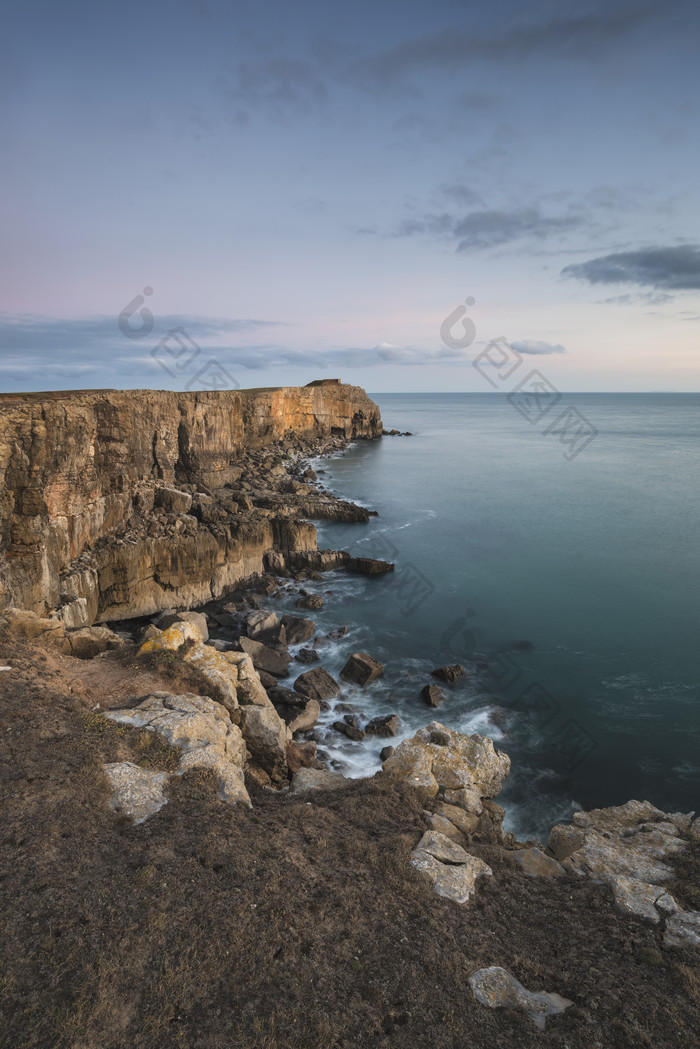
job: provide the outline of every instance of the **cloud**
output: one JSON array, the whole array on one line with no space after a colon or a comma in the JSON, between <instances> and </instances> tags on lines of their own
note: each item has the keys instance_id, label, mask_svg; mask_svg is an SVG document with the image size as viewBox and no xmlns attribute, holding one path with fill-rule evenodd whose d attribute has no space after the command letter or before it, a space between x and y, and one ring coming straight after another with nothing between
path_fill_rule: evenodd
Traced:
<instances>
[{"instance_id":1,"label":"cloud","mask_svg":"<svg viewBox=\"0 0 700 1049\"><path fill-rule=\"evenodd\" d=\"M418 234L430 234L456 239L456 251L481 250L496 247L520 240L534 240L541 241L549 237L579 229L584 223L584 216L573 211L562 215L545 215L537 205L508 210L475 210L460 218L447 214L425 216L421 219L404 220L397 233L403 237Z\"/></svg>"},{"instance_id":2,"label":"cloud","mask_svg":"<svg viewBox=\"0 0 700 1049\"><path fill-rule=\"evenodd\" d=\"M261 109L276 119L283 119L289 115L298 116L309 114L326 101L328 90L322 75L308 62L281 56L253 63L245 62L239 63L232 78L220 77L217 83L225 99L235 104L234 119L245 122L251 109Z\"/></svg>"},{"instance_id":3,"label":"cloud","mask_svg":"<svg viewBox=\"0 0 700 1049\"><path fill-rule=\"evenodd\" d=\"M585 12L557 15L547 20L526 18L490 33L480 35L464 27L458 27L410 39L379 54L366 64L367 71L378 81L391 81L419 71L467 69L477 62L512 61L561 55L565 58L599 59L602 49L614 44L641 26L672 11L678 4L657 1L639 5L618 6Z\"/></svg>"},{"instance_id":4,"label":"cloud","mask_svg":"<svg viewBox=\"0 0 700 1049\"><path fill-rule=\"evenodd\" d=\"M511 341L510 345L517 351L522 354L535 355L545 355L566 353L565 347L560 344L554 344L541 340L524 339L526 340Z\"/></svg>"},{"instance_id":5,"label":"cloud","mask_svg":"<svg viewBox=\"0 0 700 1049\"><path fill-rule=\"evenodd\" d=\"M583 263L569 265L560 272L562 276L584 280L591 284L631 284L663 291L700 290L700 246L688 244L679 246L646 248L635 251L615 253L589 260Z\"/></svg>"}]
</instances>

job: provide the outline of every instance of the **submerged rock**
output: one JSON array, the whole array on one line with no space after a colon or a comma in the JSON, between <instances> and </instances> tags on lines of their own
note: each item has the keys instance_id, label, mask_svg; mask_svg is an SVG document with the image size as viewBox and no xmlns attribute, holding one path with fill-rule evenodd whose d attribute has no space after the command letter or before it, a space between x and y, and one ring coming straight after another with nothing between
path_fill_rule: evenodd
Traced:
<instances>
[{"instance_id":1,"label":"submerged rock","mask_svg":"<svg viewBox=\"0 0 700 1049\"><path fill-rule=\"evenodd\" d=\"M540 1029L544 1029L547 1017L561 1013L575 1003L553 992L531 992L526 990L523 985L503 968L494 966L487 968L483 968L474 973L469 980L475 999L489 1008L522 1008Z\"/></svg>"},{"instance_id":2,"label":"submerged rock","mask_svg":"<svg viewBox=\"0 0 700 1049\"><path fill-rule=\"evenodd\" d=\"M397 714L389 714L372 718L365 726L365 732L370 735L375 735L381 737L391 737L397 735L400 730L400 720Z\"/></svg>"},{"instance_id":3,"label":"submerged rock","mask_svg":"<svg viewBox=\"0 0 700 1049\"><path fill-rule=\"evenodd\" d=\"M434 669L431 674L439 679L452 684L457 682L465 674L465 670L463 666L459 664L456 664Z\"/></svg>"},{"instance_id":4,"label":"submerged rock","mask_svg":"<svg viewBox=\"0 0 700 1049\"><path fill-rule=\"evenodd\" d=\"M420 697L430 708L438 708L446 698L444 691L438 685L427 685L421 690Z\"/></svg>"},{"instance_id":5,"label":"submerged rock","mask_svg":"<svg viewBox=\"0 0 700 1049\"><path fill-rule=\"evenodd\" d=\"M285 615L282 619L282 624L285 628L287 641L289 645L301 644L308 641L313 637L315 630L315 623L310 619L289 615Z\"/></svg>"}]
</instances>

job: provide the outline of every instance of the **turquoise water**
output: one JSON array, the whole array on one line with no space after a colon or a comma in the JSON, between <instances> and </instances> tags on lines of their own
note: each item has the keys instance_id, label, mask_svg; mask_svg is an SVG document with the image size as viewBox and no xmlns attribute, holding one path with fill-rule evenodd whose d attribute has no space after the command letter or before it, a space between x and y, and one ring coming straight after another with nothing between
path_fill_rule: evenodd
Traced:
<instances>
[{"instance_id":1,"label":"turquoise water","mask_svg":"<svg viewBox=\"0 0 700 1049\"><path fill-rule=\"evenodd\" d=\"M700 592L700 395L572 395L565 397L600 432L573 460L565 457L572 448L523 417L501 394L382 395L375 395L386 427L412 431L415 436L354 445L345 455L320 462L327 488L380 511L369 524L319 526L319 544L396 561L396 574L368 580L335 574L316 586L329 594L319 625L351 624L350 636L324 651L324 665L336 672L350 649L365 648L386 663L385 678L352 697L366 715L392 710L401 714L404 736L434 716L453 727L489 733L513 760L513 774L501 798L518 834L541 833L575 806L610 805L641 797L673 810L700 808L700 650L697 615ZM435 716L417 698L433 667L459 660L470 672ZM378 768L378 744L335 745L329 732L327 747L344 770L357 775Z\"/></svg>"}]
</instances>

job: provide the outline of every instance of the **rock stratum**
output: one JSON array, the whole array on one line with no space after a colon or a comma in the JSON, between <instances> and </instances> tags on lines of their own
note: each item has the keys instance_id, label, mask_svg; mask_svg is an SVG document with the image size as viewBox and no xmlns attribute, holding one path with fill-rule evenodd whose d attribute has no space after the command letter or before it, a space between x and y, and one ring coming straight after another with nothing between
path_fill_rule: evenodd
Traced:
<instances>
[{"instance_id":1,"label":"rock stratum","mask_svg":"<svg viewBox=\"0 0 700 1049\"><path fill-rule=\"evenodd\" d=\"M150 614L169 607L193 607L225 593L243 579L295 560L323 570L343 562L317 551L315 528L303 518L367 519L368 512L325 495L306 476L293 474L294 458L353 440L380 438L383 429L379 410L360 387L323 383L309 387L190 393L144 390L71 392L0 397L0 608L14 607L61 617L68 629Z\"/></svg>"}]
</instances>

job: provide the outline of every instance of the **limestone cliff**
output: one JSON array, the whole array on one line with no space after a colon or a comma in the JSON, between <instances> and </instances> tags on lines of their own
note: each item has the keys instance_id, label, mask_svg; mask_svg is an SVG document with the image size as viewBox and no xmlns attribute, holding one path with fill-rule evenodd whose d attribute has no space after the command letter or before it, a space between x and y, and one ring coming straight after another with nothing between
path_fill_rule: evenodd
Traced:
<instances>
[{"instance_id":1,"label":"limestone cliff","mask_svg":"<svg viewBox=\"0 0 700 1049\"><path fill-rule=\"evenodd\" d=\"M0 607L14 605L42 613L70 605L70 626L150 613L173 604L190 606L220 595L241 579L263 570L266 556L278 551L283 556L317 548L315 530L287 506L263 505L266 485L240 486L247 455L268 449L277 456L265 462L271 470L293 452L310 450L321 441L380 437L382 428L379 410L361 388L339 384L264 390L178 393L165 391L97 391L0 397ZM260 508L245 492L260 495ZM289 483L292 494L304 486Z\"/></svg>"}]
</instances>

